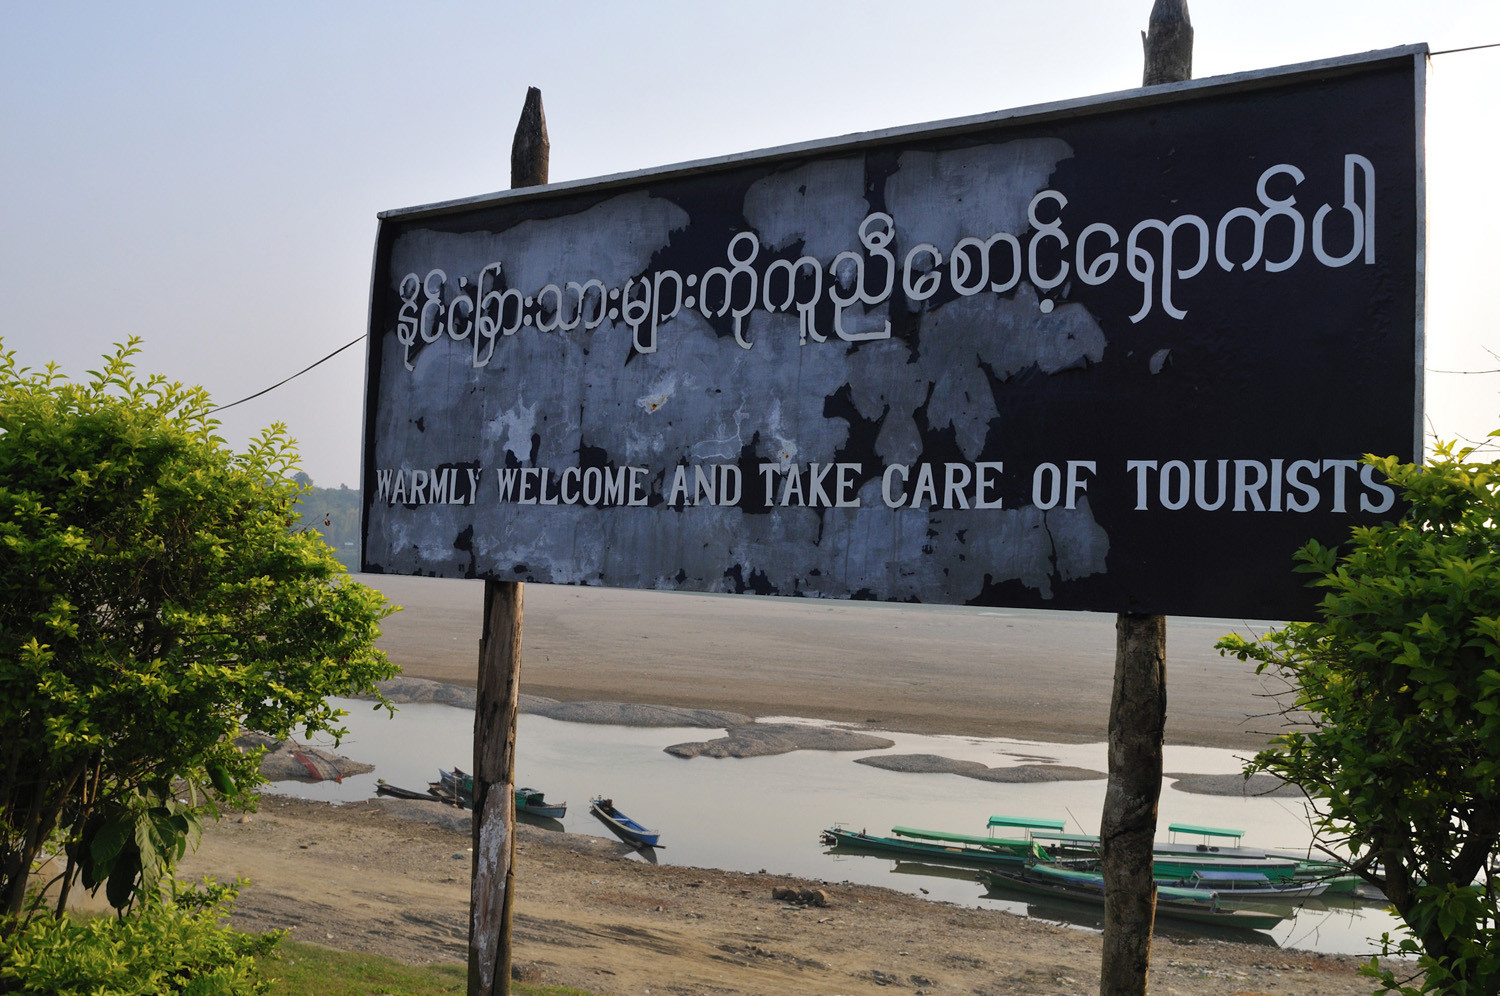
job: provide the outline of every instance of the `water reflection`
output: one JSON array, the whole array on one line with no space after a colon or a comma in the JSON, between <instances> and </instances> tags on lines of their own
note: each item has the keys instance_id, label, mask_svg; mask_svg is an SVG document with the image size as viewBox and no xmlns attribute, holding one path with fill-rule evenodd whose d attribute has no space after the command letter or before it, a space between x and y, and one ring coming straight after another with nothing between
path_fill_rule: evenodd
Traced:
<instances>
[{"instance_id":1,"label":"water reflection","mask_svg":"<svg viewBox=\"0 0 1500 996\"><path fill-rule=\"evenodd\" d=\"M1102 931L1104 915L1102 907L1062 897L1044 898L1013 890L997 882L989 886L985 896L1023 908L1025 915L1051 922ZM1159 916L1154 923L1153 931L1155 935L1182 938L1207 937L1240 943L1276 947L1280 946L1273 934L1267 931L1238 929L1214 924L1196 923L1190 925ZM1295 919L1295 911L1290 918Z\"/></svg>"},{"instance_id":2,"label":"water reflection","mask_svg":"<svg viewBox=\"0 0 1500 996\"><path fill-rule=\"evenodd\" d=\"M519 822L542 829L561 833L566 831L564 823L559 819L538 816L523 812L517 812L517 818Z\"/></svg>"},{"instance_id":3,"label":"water reflection","mask_svg":"<svg viewBox=\"0 0 1500 996\"><path fill-rule=\"evenodd\" d=\"M814 879L880 885L970 907L991 907L1096 929L1095 917L1036 899L989 895L970 869L924 868L925 862L826 851L820 840L821 829L839 823L884 834L895 824L983 835L990 814L1067 819L1070 831L1095 832L1102 808L1105 780L1001 784L944 774L910 774L853 763L859 757L885 753L928 753L1002 766L1042 757L1059 764L1105 770L1105 745L1059 745L975 738L883 734L897 743L887 751L829 752L803 751L763 758L677 758L663 752L666 745L713 738L715 732L692 728L640 728L582 725L523 714L517 737L517 780L570 807L563 821L526 822L556 830L604 837L606 829L589 815L588 799L611 796L626 813L661 832L663 848L652 856L661 863L790 874ZM373 797L377 778L422 791L441 768L471 766L473 712L442 705L406 704L392 720L363 701L342 701L350 731L339 752L376 766L374 772L335 783L280 783L272 790L335 802ZM1310 838L1301 807L1295 800L1192 795L1163 786L1159 823L1182 822L1242 828L1249 846L1304 851ZM1303 903L1296 915L1258 939L1332 953L1368 954L1393 921L1376 907L1328 905L1326 900ZM1166 770L1215 773L1238 772L1241 763L1232 750L1167 748Z\"/></svg>"}]
</instances>

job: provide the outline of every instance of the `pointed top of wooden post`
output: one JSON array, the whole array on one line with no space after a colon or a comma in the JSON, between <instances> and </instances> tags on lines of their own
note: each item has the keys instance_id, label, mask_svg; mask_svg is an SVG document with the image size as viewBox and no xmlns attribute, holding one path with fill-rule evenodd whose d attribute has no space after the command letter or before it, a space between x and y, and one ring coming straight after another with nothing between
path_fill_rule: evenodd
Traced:
<instances>
[{"instance_id":1,"label":"pointed top of wooden post","mask_svg":"<svg viewBox=\"0 0 1500 996\"><path fill-rule=\"evenodd\" d=\"M1145 52L1143 85L1148 86L1192 79L1192 57L1193 31L1190 21L1187 0L1154 0L1148 23L1148 30L1141 33Z\"/></svg>"},{"instance_id":2,"label":"pointed top of wooden post","mask_svg":"<svg viewBox=\"0 0 1500 996\"><path fill-rule=\"evenodd\" d=\"M514 138L511 156L511 187L515 188L546 184L548 180L550 144L548 138L542 104L541 90L529 86Z\"/></svg>"}]
</instances>

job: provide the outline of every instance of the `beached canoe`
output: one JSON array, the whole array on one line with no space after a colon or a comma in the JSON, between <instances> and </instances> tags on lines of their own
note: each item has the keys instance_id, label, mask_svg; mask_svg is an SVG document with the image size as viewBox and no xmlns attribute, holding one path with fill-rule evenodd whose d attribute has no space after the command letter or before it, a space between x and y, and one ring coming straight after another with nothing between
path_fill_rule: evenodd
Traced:
<instances>
[{"instance_id":1,"label":"beached canoe","mask_svg":"<svg viewBox=\"0 0 1500 996\"><path fill-rule=\"evenodd\" d=\"M434 801L434 796L428 791L418 791L404 788L387 783L384 779L377 779L376 794L378 795L407 800Z\"/></svg>"},{"instance_id":2,"label":"beached canoe","mask_svg":"<svg viewBox=\"0 0 1500 996\"><path fill-rule=\"evenodd\" d=\"M650 848L659 846L660 833L646 828L617 809L610 799L595 797L590 804L590 812L622 840L637 847Z\"/></svg>"}]
</instances>

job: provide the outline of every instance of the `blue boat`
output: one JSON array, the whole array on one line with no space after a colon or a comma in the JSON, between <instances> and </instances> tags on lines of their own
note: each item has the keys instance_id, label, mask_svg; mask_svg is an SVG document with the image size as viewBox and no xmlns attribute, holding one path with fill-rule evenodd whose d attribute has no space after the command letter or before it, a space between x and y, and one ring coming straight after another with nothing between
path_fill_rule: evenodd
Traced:
<instances>
[{"instance_id":1,"label":"blue boat","mask_svg":"<svg viewBox=\"0 0 1500 996\"><path fill-rule=\"evenodd\" d=\"M646 828L617 809L611 799L597 797L591 800L590 807L591 813L608 827L620 839L639 848L653 848L659 846L660 833Z\"/></svg>"}]
</instances>

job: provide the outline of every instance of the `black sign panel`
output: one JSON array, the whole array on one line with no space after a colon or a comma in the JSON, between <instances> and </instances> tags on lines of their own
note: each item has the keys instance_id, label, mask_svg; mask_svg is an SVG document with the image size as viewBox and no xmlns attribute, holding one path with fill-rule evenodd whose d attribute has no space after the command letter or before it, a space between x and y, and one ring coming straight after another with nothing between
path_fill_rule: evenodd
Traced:
<instances>
[{"instance_id":1,"label":"black sign panel","mask_svg":"<svg viewBox=\"0 0 1500 996\"><path fill-rule=\"evenodd\" d=\"M1353 525L1395 514L1393 489L1357 461L1366 452L1415 457L1420 423L1423 49L1408 50L780 150L593 182L556 185L383 215L372 292L364 474L366 571L706 591L1270 618L1305 616L1313 600L1291 568L1291 552L1311 537L1338 543Z\"/></svg>"}]
</instances>

